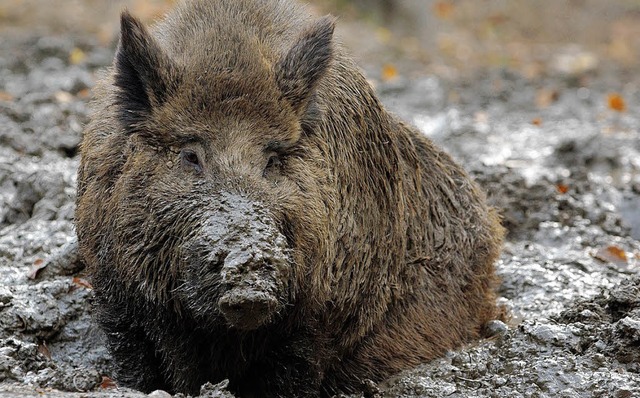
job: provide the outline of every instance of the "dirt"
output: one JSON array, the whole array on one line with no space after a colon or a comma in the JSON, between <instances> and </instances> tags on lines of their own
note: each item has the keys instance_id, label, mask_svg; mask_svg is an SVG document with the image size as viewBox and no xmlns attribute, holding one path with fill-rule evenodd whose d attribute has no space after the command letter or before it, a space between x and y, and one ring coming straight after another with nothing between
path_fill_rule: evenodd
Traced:
<instances>
[{"instance_id":1,"label":"dirt","mask_svg":"<svg viewBox=\"0 0 640 398\"><path fill-rule=\"evenodd\" d=\"M364 68L387 107L418 126L424 133L455 156L488 192L489 200L500 209L509 234L499 265L500 301L511 314L510 322L492 322L493 337L401 374L378 385L365 382L365 397L592 397L640 397L640 99L640 76L635 69L614 69L602 66L585 69L553 69L537 74L485 64L456 76L425 67L408 74L381 74L379 60L362 56ZM112 386L113 365L104 345L104 337L91 320L92 287L75 255L73 220L78 141L87 117L87 100L97 70L111 63L113 42L78 34L4 32L0 45L0 317L0 396L21 397L30 395L60 397L98 396L105 397L138 397L146 394ZM223 384L203 386L202 397L232 397ZM614 92L626 102L624 111L616 111L609 98ZM343 35L358 23L344 22ZM575 57L571 50L553 58ZM155 392L150 396L167 397L167 393Z\"/></svg>"}]
</instances>

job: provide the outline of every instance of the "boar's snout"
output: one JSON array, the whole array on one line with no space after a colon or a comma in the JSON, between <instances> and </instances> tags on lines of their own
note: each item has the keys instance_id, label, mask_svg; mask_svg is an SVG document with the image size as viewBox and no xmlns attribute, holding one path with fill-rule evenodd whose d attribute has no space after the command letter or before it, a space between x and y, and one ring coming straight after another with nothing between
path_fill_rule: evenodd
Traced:
<instances>
[{"instance_id":1,"label":"boar's snout","mask_svg":"<svg viewBox=\"0 0 640 398\"><path fill-rule=\"evenodd\" d=\"M278 230L277 224L264 204L249 199L241 195L221 194L212 208L188 249L191 260L188 266L188 303L198 317L207 317L209 313L222 315L228 326L244 330L253 330L269 322L290 300L291 262L285 236Z\"/></svg>"},{"instance_id":2,"label":"boar's snout","mask_svg":"<svg viewBox=\"0 0 640 398\"><path fill-rule=\"evenodd\" d=\"M225 318L228 324L236 328L247 330L255 329L265 323L282 308L287 299L286 295L290 273L290 263L285 251L277 244L282 243L284 238L273 228L268 228L264 225L260 226L254 221L251 227L256 228L243 243L241 239L235 239L234 248L226 255L223 266L220 272L221 281L226 290L218 301L218 308Z\"/></svg>"}]
</instances>

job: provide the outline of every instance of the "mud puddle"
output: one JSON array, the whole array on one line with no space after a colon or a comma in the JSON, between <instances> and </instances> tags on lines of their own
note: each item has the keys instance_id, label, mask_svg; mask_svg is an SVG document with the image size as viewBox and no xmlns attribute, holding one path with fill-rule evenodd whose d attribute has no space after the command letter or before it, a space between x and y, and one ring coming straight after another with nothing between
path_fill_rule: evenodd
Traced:
<instances>
[{"instance_id":1,"label":"mud puddle","mask_svg":"<svg viewBox=\"0 0 640 398\"><path fill-rule=\"evenodd\" d=\"M426 75L417 79L376 82L383 100L393 110L420 127L432 139L449 150L486 189L492 203L501 209L509 234L498 269L502 280L500 301L512 312L509 324L493 323L495 337L367 388L367 397L543 397L634 396L640 394L640 134L640 82L603 72L582 76L555 75L533 80L505 71L489 71L452 81ZM145 394L113 388L111 360L103 345L103 337L90 320L91 288L73 254L76 148L87 115L86 100L96 69L110 63L111 51L90 41L63 37L16 37L0 43L0 396L87 396L135 397ZM620 92L628 104L626 112L616 112L606 102L610 92ZM223 385L205 387L201 396L230 397ZM548 100L539 100L547 92Z\"/></svg>"}]
</instances>

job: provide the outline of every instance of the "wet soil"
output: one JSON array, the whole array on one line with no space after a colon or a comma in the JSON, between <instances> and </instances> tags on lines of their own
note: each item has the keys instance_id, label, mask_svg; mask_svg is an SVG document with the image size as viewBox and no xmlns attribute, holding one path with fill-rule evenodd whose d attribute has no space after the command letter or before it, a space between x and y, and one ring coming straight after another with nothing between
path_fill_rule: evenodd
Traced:
<instances>
[{"instance_id":1,"label":"wet soil","mask_svg":"<svg viewBox=\"0 0 640 398\"><path fill-rule=\"evenodd\" d=\"M532 75L503 68L483 67L455 77L425 68L409 76L380 76L380 64L366 58L363 65L388 108L418 126L425 134L452 153L487 191L490 202L499 208L509 233L497 271L502 279L500 301L512 314L508 323L493 322L493 337L401 374L381 384L366 383L366 397L552 397L631 397L640 394L640 75L631 70L601 68L551 71ZM97 71L110 63L114 47L91 36L4 33L0 48L0 396L83 396L136 397L144 394L112 386L113 368L103 337L90 318L92 290L74 253L75 170L78 164L77 145L87 117L87 99ZM204 387L202 397L232 397L222 385ZM615 111L608 101L611 92L619 95L627 102L625 111ZM151 396L164 397L163 391Z\"/></svg>"}]
</instances>

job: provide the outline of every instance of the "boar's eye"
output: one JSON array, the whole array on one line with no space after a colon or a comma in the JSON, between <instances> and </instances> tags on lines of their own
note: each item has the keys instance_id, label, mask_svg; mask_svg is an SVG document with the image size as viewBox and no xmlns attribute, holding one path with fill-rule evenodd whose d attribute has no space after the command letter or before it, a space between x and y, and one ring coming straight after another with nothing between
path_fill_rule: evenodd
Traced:
<instances>
[{"instance_id":1,"label":"boar's eye","mask_svg":"<svg viewBox=\"0 0 640 398\"><path fill-rule=\"evenodd\" d=\"M181 164L186 167L194 169L198 173L202 173L202 166L199 158L196 152L192 150L188 149L182 149L180 153Z\"/></svg>"}]
</instances>

